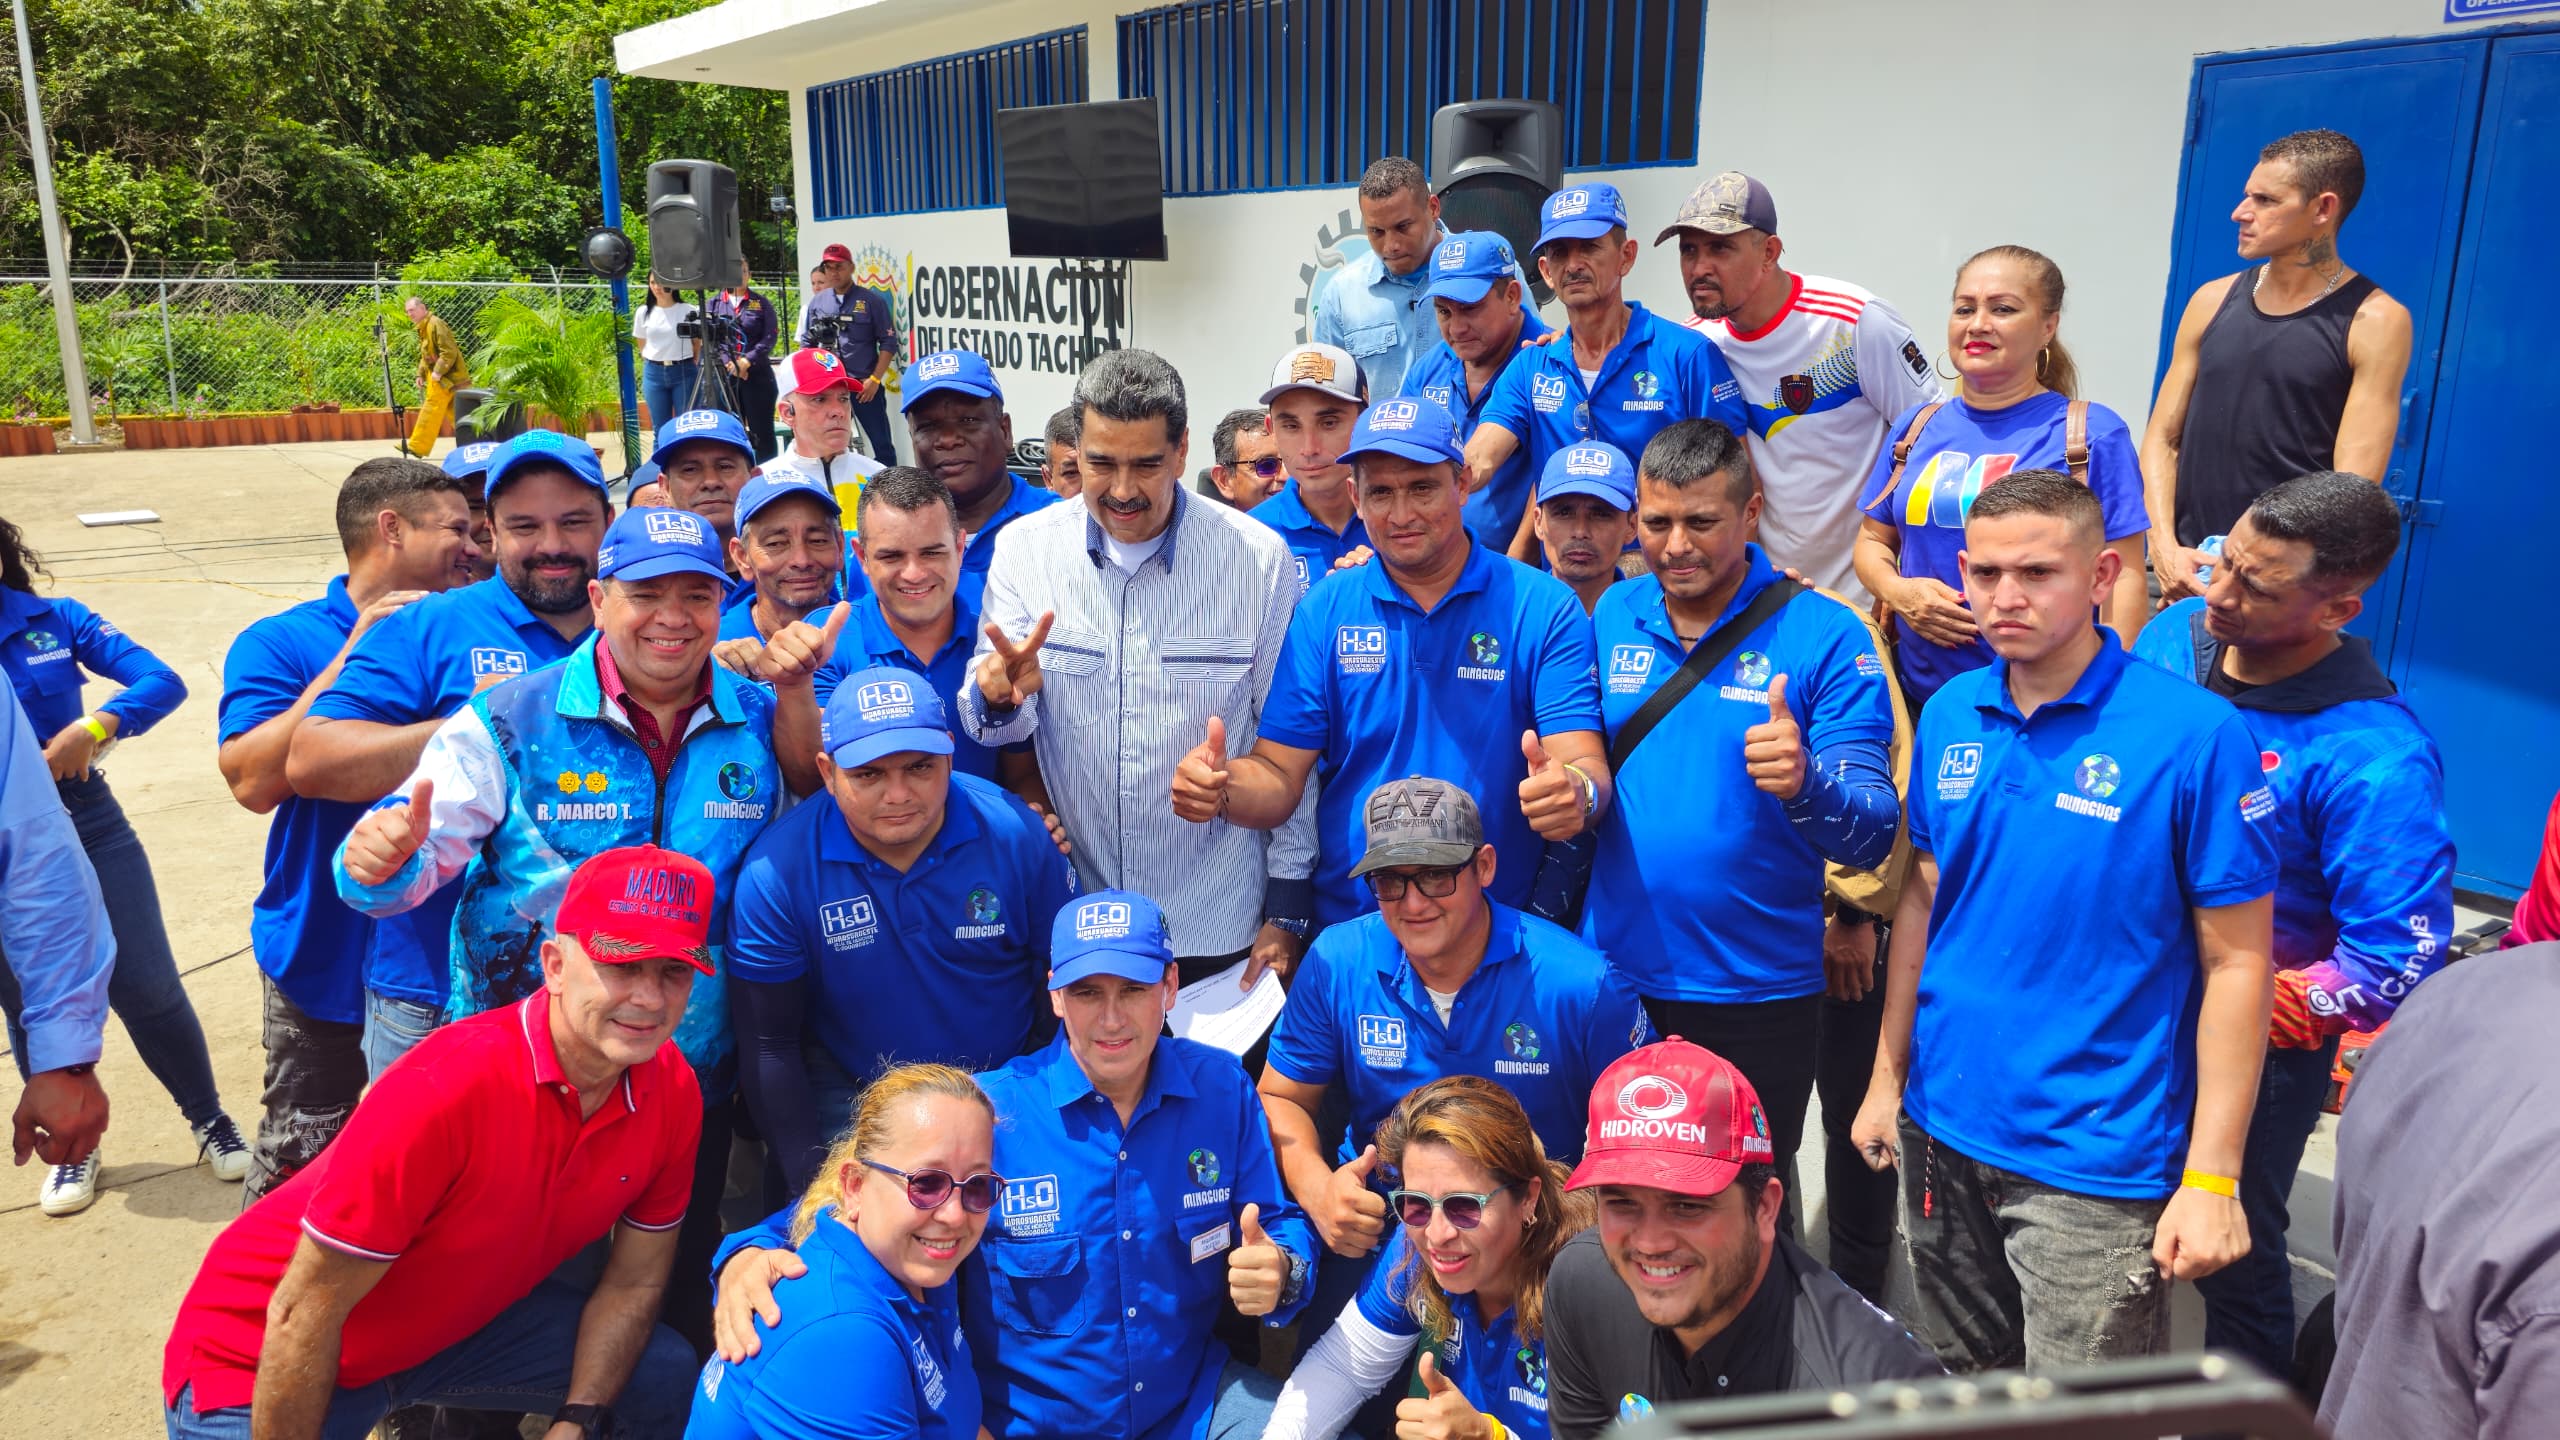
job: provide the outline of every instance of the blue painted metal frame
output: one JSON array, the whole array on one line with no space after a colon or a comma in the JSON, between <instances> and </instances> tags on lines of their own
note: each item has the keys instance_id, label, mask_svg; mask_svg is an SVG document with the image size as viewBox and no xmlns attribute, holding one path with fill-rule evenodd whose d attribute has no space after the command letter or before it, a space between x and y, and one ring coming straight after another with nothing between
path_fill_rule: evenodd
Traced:
<instances>
[{"instance_id":1,"label":"blue painted metal frame","mask_svg":"<svg viewBox=\"0 0 2560 1440\"><path fill-rule=\"evenodd\" d=\"M890 214L996 207L1003 203L1002 171L993 114L1000 108L1085 101L1090 92L1088 28L1079 25L818 86L805 92L814 219L835 220Z\"/></svg>"},{"instance_id":2,"label":"blue painted metal frame","mask_svg":"<svg viewBox=\"0 0 2560 1440\"><path fill-rule=\"evenodd\" d=\"M1682 85L1681 65L1702 76L1706 7L1697 0L1181 0L1117 18L1120 94L1160 101L1166 194L1191 198L1351 185L1376 155L1424 153L1431 113L1452 100L1504 97L1548 99L1564 107L1570 172L1694 165L1703 83ZM1566 77L1578 78L1604 99L1591 126ZM1539 83L1532 37L1542 17L1548 40L1544 84ZM1662 53L1658 84L1644 58L1648 44ZM1423 91L1396 84L1401 56L1421 59L1401 68ZM1598 72L1587 49L1598 29Z\"/></svg>"}]
</instances>

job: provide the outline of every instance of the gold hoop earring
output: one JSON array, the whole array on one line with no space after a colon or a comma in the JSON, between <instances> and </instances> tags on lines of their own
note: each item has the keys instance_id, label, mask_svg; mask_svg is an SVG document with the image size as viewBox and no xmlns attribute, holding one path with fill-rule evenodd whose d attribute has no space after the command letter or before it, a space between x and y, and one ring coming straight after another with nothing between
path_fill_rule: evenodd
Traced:
<instances>
[{"instance_id":1,"label":"gold hoop earring","mask_svg":"<svg viewBox=\"0 0 2560 1440\"><path fill-rule=\"evenodd\" d=\"M1942 349L1938 360L1946 361L1948 368L1942 368L1934 361L1932 367L1933 373L1943 380L1953 382L1962 379L1960 373L1949 373L1952 367L1951 358L1946 350Z\"/></svg>"},{"instance_id":2,"label":"gold hoop earring","mask_svg":"<svg viewBox=\"0 0 2560 1440\"><path fill-rule=\"evenodd\" d=\"M2044 376L2049 367L2050 345L2040 349L2038 366L2036 372L2039 379Z\"/></svg>"}]
</instances>

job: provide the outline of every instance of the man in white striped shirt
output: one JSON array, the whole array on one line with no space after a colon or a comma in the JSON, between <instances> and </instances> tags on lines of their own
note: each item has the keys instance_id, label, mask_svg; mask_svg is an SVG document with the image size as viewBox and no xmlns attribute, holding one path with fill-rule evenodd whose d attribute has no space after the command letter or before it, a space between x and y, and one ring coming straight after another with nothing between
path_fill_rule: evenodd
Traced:
<instances>
[{"instance_id":1,"label":"man in white striped shirt","mask_svg":"<svg viewBox=\"0 0 2560 1440\"><path fill-rule=\"evenodd\" d=\"M1184 984L1248 959L1248 985L1268 966L1295 964L1312 909L1313 794L1276 833L1178 819L1166 804L1176 763L1204 738L1250 748L1299 590L1288 549L1266 525L1186 493L1187 408L1180 376L1158 355L1132 350L1105 353L1088 366L1077 384L1083 504L1059 504L1019 519L998 537L985 590L972 684L960 689L959 724L983 745L1031 740L1086 890L1131 889L1157 900L1169 919Z\"/></svg>"}]
</instances>

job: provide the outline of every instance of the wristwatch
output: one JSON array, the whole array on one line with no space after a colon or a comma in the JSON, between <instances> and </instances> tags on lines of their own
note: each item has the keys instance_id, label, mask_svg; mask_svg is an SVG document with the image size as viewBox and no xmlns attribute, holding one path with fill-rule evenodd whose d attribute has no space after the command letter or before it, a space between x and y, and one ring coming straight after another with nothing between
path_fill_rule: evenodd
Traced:
<instances>
[{"instance_id":1,"label":"wristwatch","mask_svg":"<svg viewBox=\"0 0 2560 1440\"><path fill-rule=\"evenodd\" d=\"M1265 923L1303 941L1307 938L1311 925L1309 920L1303 917L1289 917L1265 916Z\"/></svg>"},{"instance_id":2,"label":"wristwatch","mask_svg":"<svg viewBox=\"0 0 2560 1440\"><path fill-rule=\"evenodd\" d=\"M1284 1248L1282 1252L1287 1262L1288 1272L1279 1301L1281 1308L1296 1303L1305 1292L1312 1267L1310 1260Z\"/></svg>"},{"instance_id":3,"label":"wristwatch","mask_svg":"<svg viewBox=\"0 0 2560 1440\"><path fill-rule=\"evenodd\" d=\"M554 1426L564 1422L578 1426L585 1440L611 1440L616 1433L615 1417L610 1406L590 1403L575 1403L562 1406L552 1417Z\"/></svg>"}]
</instances>

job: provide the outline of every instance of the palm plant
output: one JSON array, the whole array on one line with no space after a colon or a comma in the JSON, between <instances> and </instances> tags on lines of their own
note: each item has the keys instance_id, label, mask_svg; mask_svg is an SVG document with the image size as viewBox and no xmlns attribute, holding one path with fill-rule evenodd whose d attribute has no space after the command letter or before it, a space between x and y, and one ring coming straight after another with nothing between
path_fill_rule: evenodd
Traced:
<instances>
[{"instance_id":1,"label":"palm plant","mask_svg":"<svg viewBox=\"0 0 2560 1440\"><path fill-rule=\"evenodd\" d=\"M492 393L482 408L495 407L501 416L521 405L545 411L573 433L583 433L588 417L597 409L609 409L619 402L613 353L619 329L611 311L573 306L557 296L533 301L501 293L480 310L477 326L488 339L472 360L474 379Z\"/></svg>"}]
</instances>

